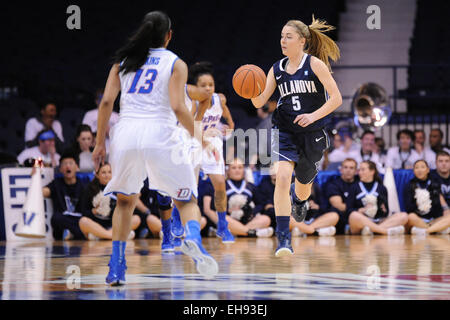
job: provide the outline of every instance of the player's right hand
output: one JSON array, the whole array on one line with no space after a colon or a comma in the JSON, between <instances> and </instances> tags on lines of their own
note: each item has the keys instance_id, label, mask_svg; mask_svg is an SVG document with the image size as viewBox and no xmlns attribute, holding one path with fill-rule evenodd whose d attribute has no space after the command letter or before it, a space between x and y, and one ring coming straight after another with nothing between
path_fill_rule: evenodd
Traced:
<instances>
[{"instance_id":1,"label":"player's right hand","mask_svg":"<svg viewBox=\"0 0 450 320\"><path fill-rule=\"evenodd\" d=\"M93 163L94 161L95 171L97 172L100 166L100 164L104 164L104 163L106 156L106 148L104 142L103 144L99 144L97 143L93 151L92 155Z\"/></svg>"}]
</instances>

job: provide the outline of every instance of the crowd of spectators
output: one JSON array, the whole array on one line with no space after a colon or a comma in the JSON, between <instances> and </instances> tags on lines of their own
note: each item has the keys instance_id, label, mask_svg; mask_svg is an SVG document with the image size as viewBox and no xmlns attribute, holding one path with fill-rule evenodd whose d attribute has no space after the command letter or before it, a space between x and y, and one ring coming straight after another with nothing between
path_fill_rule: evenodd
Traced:
<instances>
[{"instance_id":1,"label":"crowd of spectators","mask_svg":"<svg viewBox=\"0 0 450 320\"><path fill-rule=\"evenodd\" d=\"M304 222L299 223L292 219L290 225L293 236L332 236L336 234L395 234L409 232L416 234L423 234L439 232L448 233L450 229L450 151L443 143L443 132L438 128L432 129L427 140L424 130L403 129L397 132L397 144L386 150L384 140L368 129L355 138L355 132L345 126L329 132L332 147L326 151L320 165L321 170L336 170L340 173L322 186L314 182L309 204L310 209ZM17 157L18 164L31 167L35 158L41 158L45 166L54 168L59 175L47 186L43 188L44 196L52 199L54 211L51 221L54 239L111 239L113 214L115 206L115 196L104 196L102 191L111 178L111 167L107 162L95 172L92 157L96 134L98 109L87 111L73 138L64 137L63 128L57 118L57 105L50 101L41 107L40 116L29 119L26 123L25 134L25 149ZM226 180L228 221L230 230L237 237L272 237L275 226L275 213L273 199L276 181L276 171L274 167L261 162L257 155L251 153L247 164L230 152L226 152L227 167ZM140 200L133 216L131 238L161 237L161 212L170 212L171 203L161 203L163 198L155 191L149 190L147 182L142 189ZM405 212L390 212L387 191L380 176L388 167L395 169L412 169L415 177L404 187ZM202 175L199 182L199 204L203 215L201 224L204 235L215 235L217 216L214 205L214 189L208 177ZM276 107L276 101L271 100L265 107L258 110L257 130L264 130L266 141L260 142L262 135L258 135L258 154L270 154L270 131L272 112ZM93 178L89 183L77 178L77 172L91 173ZM112 113L107 133L119 119L119 114ZM266 169L261 179L255 180L252 173ZM100 90L95 98L98 106L103 95Z\"/></svg>"}]
</instances>

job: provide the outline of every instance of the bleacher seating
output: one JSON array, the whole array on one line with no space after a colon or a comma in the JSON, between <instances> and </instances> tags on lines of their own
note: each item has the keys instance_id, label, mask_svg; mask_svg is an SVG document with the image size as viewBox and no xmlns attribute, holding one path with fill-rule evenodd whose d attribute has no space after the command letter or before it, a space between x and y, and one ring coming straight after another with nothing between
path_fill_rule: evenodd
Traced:
<instances>
[{"instance_id":1,"label":"bleacher seating","mask_svg":"<svg viewBox=\"0 0 450 320\"><path fill-rule=\"evenodd\" d=\"M447 16L450 11L450 3L445 1L433 1L417 0L417 10L414 33L410 54L410 63L413 65L423 65L419 67L411 67L409 70L409 87L407 93L412 96L408 100L409 111L423 113L425 109L427 113L442 111L450 105L450 98L449 94L450 90L450 30L448 27Z\"/></svg>"}]
</instances>

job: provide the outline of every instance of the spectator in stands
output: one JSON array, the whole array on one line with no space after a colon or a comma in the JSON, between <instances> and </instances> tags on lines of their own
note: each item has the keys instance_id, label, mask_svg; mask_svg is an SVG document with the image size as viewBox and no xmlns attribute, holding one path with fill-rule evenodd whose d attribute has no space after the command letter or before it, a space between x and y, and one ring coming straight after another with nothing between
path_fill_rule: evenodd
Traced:
<instances>
[{"instance_id":1,"label":"spectator in stands","mask_svg":"<svg viewBox=\"0 0 450 320\"><path fill-rule=\"evenodd\" d=\"M393 169L412 169L415 162L420 159L420 157L414 148L414 135L412 131L408 129L403 129L398 132L397 135L398 146L396 146L389 148L386 158L385 168L391 167Z\"/></svg>"},{"instance_id":2,"label":"spectator in stands","mask_svg":"<svg viewBox=\"0 0 450 320\"><path fill-rule=\"evenodd\" d=\"M323 170L329 170L328 167L330 163L329 156L329 155L332 151L341 147L342 145L342 141L341 136L336 132L338 131L334 129L332 130L328 130L328 134L331 138L332 143L331 144L329 148L325 150L323 154L323 159L322 157L320 165L322 169ZM335 170L335 168L330 168L330 170Z\"/></svg>"},{"instance_id":3,"label":"spectator in stands","mask_svg":"<svg viewBox=\"0 0 450 320\"><path fill-rule=\"evenodd\" d=\"M354 198L355 196L353 192L357 183L358 176L356 176L357 168L357 163L354 159L348 158L340 164L340 176L339 176L326 183L325 196L328 201L327 212L336 212L339 216L339 220L335 227L336 227L336 234L345 234L348 223L348 212L350 199Z\"/></svg>"},{"instance_id":4,"label":"spectator in stands","mask_svg":"<svg viewBox=\"0 0 450 320\"><path fill-rule=\"evenodd\" d=\"M377 170L376 164L370 161L364 161L360 164L359 173L360 181L354 187L352 194L357 196L350 197L348 205L350 214L349 217L349 224L351 233L354 234L370 235L374 233L393 235L399 234L403 234L405 230L404 226L408 221L408 215L404 212L399 212L389 215L388 198L387 190L380 177Z\"/></svg>"},{"instance_id":5,"label":"spectator in stands","mask_svg":"<svg viewBox=\"0 0 450 320\"><path fill-rule=\"evenodd\" d=\"M404 189L404 201L406 209L409 214L407 228L411 230L411 234L424 235L439 232L446 234L450 232L450 210L442 194L439 182L430 178L430 170L426 161L420 159L414 163L414 177Z\"/></svg>"},{"instance_id":6,"label":"spectator in stands","mask_svg":"<svg viewBox=\"0 0 450 320\"><path fill-rule=\"evenodd\" d=\"M55 136L56 149L61 152L64 142L63 131L61 123L56 119L57 113L57 108L55 103L51 102L47 102L42 105L40 110L40 114L41 114L39 118L34 117L29 119L26 123L25 128L25 143L26 147L30 148L39 144L38 137L40 132L50 130L54 132Z\"/></svg>"},{"instance_id":7,"label":"spectator in stands","mask_svg":"<svg viewBox=\"0 0 450 320\"><path fill-rule=\"evenodd\" d=\"M255 208L254 202L255 186L245 180L245 171L243 162L239 159L235 159L229 166L228 173L228 178L226 184L228 203L228 214L226 218L231 232L233 235L253 237L272 237L274 230L271 226L272 222L269 216L264 214L255 214L253 209ZM204 213L213 223L217 225L218 220L216 212L211 209L211 204L213 192L209 191L203 198L203 207Z\"/></svg>"},{"instance_id":8,"label":"spectator in stands","mask_svg":"<svg viewBox=\"0 0 450 320\"><path fill-rule=\"evenodd\" d=\"M80 172L93 172L95 168L94 169L94 164L92 158L92 153L94 140L94 136L89 126L84 124L80 124L77 129L75 140L72 147L73 152L77 154L79 158L80 162Z\"/></svg>"},{"instance_id":9,"label":"spectator in stands","mask_svg":"<svg viewBox=\"0 0 450 320\"><path fill-rule=\"evenodd\" d=\"M445 151L450 154L450 149L446 146L443 145L443 133L441 129L439 128L433 128L435 129L431 129L429 137L429 143L431 148L436 154L441 151Z\"/></svg>"},{"instance_id":10,"label":"spectator in stands","mask_svg":"<svg viewBox=\"0 0 450 320\"><path fill-rule=\"evenodd\" d=\"M377 168L379 172L384 173L383 163L381 162L380 155L375 152L375 133L370 130L365 130L361 137L361 146L359 152L352 154L353 157L357 162L359 164L363 161L369 160L377 164Z\"/></svg>"},{"instance_id":11,"label":"spectator in stands","mask_svg":"<svg viewBox=\"0 0 450 320\"><path fill-rule=\"evenodd\" d=\"M58 166L60 159L60 155L56 152L55 141L55 135L53 131L44 129L43 131L39 132L38 137L38 141L39 145L34 147L27 148L20 153L17 158L19 163L23 165L29 159L35 159L40 158L44 161L44 166L54 168Z\"/></svg>"},{"instance_id":12,"label":"spectator in stands","mask_svg":"<svg viewBox=\"0 0 450 320\"><path fill-rule=\"evenodd\" d=\"M53 207L53 214L51 220L51 224L53 231L53 235L56 240L85 239L79 225L79 221L82 215L81 210L81 199L85 186L82 181L77 178L76 173L78 170L78 160L75 154L64 152L60 160L61 164L59 170L63 177L57 177L49 184L43 188L43 196L52 199Z\"/></svg>"},{"instance_id":13,"label":"spectator in stands","mask_svg":"<svg viewBox=\"0 0 450 320\"><path fill-rule=\"evenodd\" d=\"M380 137L376 137L375 139L374 152L377 153L380 159L380 161L383 165L384 166L385 164L387 152L385 148L385 143L384 139Z\"/></svg>"},{"instance_id":14,"label":"spectator in stands","mask_svg":"<svg viewBox=\"0 0 450 320\"><path fill-rule=\"evenodd\" d=\"M304 221L300 223L296 222L292 216L290 220L290 227L292 230L292 236L313 235L316 231L319 236L333 236L337 232L335 227L339 220L339 215L335 212L326 212L327 207L324 203L322 193L319 185L315 181L311 190L311 194L308 200L309 204L309 208ZM294 184L292 184L291 193L294 192Z\"/></svg>"},{"instance_id":15,"label":"spectator in stands","mask_svg":"<svg viewBox=\"0 0 450 320\"><path fill-rule=\"evenodd\" d=\"M90 240L107 239L111 240L113 235L112 228L113 213L116 205L116 198L114 195L108 196L103 196L103 191L106 185L112 178L110 163L103 163L99 168L95 174L95 178L88 184L81 198L81 204L80 204L82 216L79 221L79 226L85 238ZM131 221L131 229L134 230L140 225L140 218L134 214ZM130 233L129 239L133 239L135 235L133 230Z\"/></svg>"},{"instance_id":16,"label":"spectator in stands","mask_svg":"<svg viewBox=\"0 0 450 320\"><path fill-rule=\"evenodd\" d=\"M99 88L96 93L96 100L97 108L86 112L83 118L82 123L83 124L89 125L93 133L96 134L97 130L98 107L102 99L104 90ZM119 119L119 115L117 112L113 111L110 118L107 129L106 134L106 138L105 143L107 154L109 151L109 134L110 130Z\"/></svg>"},{"instance_id":17,"label":"spectator in stands","mask_svg":"<svg viewBox=\"0 0 450 320\"><path fill-rule=\"evenodd\" d=\"M436 156L436 171L431 172L432 178L436 180L440 186L442 195L446 201L447 206L450 206L450 154L444 151L440 151Z\"/></svg>"},{"instance_id":18,"label":"spectator in stands","mask_svg":"<svg viewBox=\"0 0 450 320\"><path fill-rule=\"evenodd\" d=\"M340 137L343 142L339 148L335 148L332 152L329 153L328 158L331 165L333 163L338 164L347 158L354 158L357 154L360 147L357 143L355 143L352 137L352 132L350 128L346 127L342 127L337 131Z\"/></svg>"},{"instance_id":19,"label":"spectator in stands","mask_svg":"<svg viewBox=\"0 0 450 320\"><path fill-rule=\"evenodd\" d=\"M428 147L425 147L425 133L423 129L417 129L415 130L414 131L414 148L420 158L426 161L431 169L435 169L436 167L435 163L436 157L435 153Z\"/></svg>"},{"instance_id":20,"label":"spectator in stands","mask_svg":"<svg viewBox=\"0 0 450 320\"><path fill-rule=\"evenodd\" d=\"M276 220L274 208L274 194L276 178L276 174L275 167L272 165L270 168L270 175L265 175L256 189L254 197L255 201L255 207L253 211L257 214L265 214L270 218L271 222L270 227L275 228L276 224Z\"/></svg>"},{"instance_id":21,"label":"spectator in stands","mask_svg":"<svg viewBox=\"0 0 450 320\"><path fill-rule=\"evenodd\" d=\"M269 109L269 105L268 103L261 108L257 109L257 114L260 119L260 121L256 127L258 140L257 143L257 154L251 155L250 168L254 170L261 167L268 168L270 167L271 143L272 114ZM266 143L261 143L261 138L265 138ZM260 159L259 156L262 155L266 158L265 159ZM262 160L269 163L261 163Z\"/></svg>"}]
</instances>

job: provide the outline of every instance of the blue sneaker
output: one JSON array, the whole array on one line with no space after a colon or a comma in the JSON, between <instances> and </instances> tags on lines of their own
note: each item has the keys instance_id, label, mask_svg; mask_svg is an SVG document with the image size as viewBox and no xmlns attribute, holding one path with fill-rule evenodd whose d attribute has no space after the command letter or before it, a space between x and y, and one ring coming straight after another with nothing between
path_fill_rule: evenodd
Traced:
<instances>
[{"instance_id":1,"label":"blue sneaker","mask_svg":"<svg viewBox=\"0 0 450 320\"><path fill-rule=\"evenodd\" d=\"M193 237L189 235L184 239L181 249L183 253L191 257L195 261L197 270L198 272L206 277L211 278L218 273L218 264L214 259L204 248L201 243L201 238Z\"/></svg>"},{"instance_id":2,"label":"blue sneaker","mask_svg":"<svg viewBox=\"0 0 450 320\"><path fill-rule=\"evenodd\" d=\"M182 243L182 239L177 237L175 237L174 239L173 237L173 242L174 248L178 248L181 247Z\"/></svg>"},{"instance_id":3,"label":"blue sneaker","mask_svg":"<svg viewBox=\"0 0 450 320\"><path fill-rule=\"evenodd\" d=\"M162 253L163 252L173 252L174 250L173 236L172 236L171 232L164 233L163 231L163 240L161 246Z\"/></svg>"},{"instance_id":4,"label":"blue sneaker","mask_svg":"<svg viewBox=\"0 0 450 320\"><path fill-rule=\"evenodd\" d=\"M288 256L293 254L293 249L291 245L291 234L288 230L288 232L276 232L277 237L278 241L278 246L276 250L275 255L277 257Z\"/></svg>"},{"instance_id":5,"label":"blue sneaker","mask_svg":"<svg viewBox=\"0 0 450 320\"><path fill-rule=\"evenodd\" d=\"M235 241L235 239L231 232L230 232L228 228L224 229L218 229L216 233L216 236L222 239L222 243L234 243Z\"/></svg>"},{"instance_id":6,"label":"blue sneaker","mask_svg":"<svg viewBox=\"0 0 450 320\"><path fill-rule=\"evenodd\" d=\"M127 270L126 261L124 258L120 264L119 261L112 261L112 255L110 261L108 265L110 267L109 272L106 278L106 283L112 286L119 286L125 284L125 271Z\"/></svg>"},{"instance_id":7,"label":"blue sneaker","mask_svg":"<svg viewBox=\"0 0 450 320\"><path fill-rule=\"evenodd\" d=\"M171 230L172 236L176 238L180 238L183 237L185 231L183 226L179 220L173 219L172 222L171 226Z\"/></svg>"}]
</instances>

